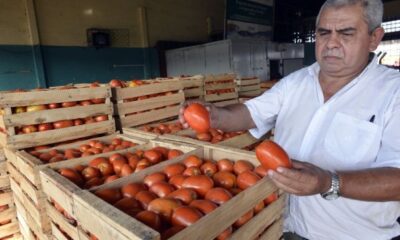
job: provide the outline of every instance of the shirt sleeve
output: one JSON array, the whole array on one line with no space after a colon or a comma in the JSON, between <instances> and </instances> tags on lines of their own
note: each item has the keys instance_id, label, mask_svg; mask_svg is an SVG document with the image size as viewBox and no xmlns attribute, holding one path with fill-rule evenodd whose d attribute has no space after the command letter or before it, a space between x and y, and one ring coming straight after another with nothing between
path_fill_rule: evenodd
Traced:
<instances>
[{"instance_id":1,"label":"shirt sleeve","mask_svg":"<svg viewBox=\"0 0 400 240\"><path fill-rule=\"evenodd\" d=\"M372 167L393 167L400 168L400 89L395 96L391 109L387 114L387 120L384 127L381 145L381 147L378 153L377 158Z\"/></svg>"},{"instance_id":2,"label":"shirt sleeve","mask_svg":"<svg viewBox=\"0 0 400 240\"><path fill-rule=\"evenodd\" d=\"M252 119L256 126L256 128L250 129L249 132L256 138L260 138L271 129L274 127L276 120L278 114L280 110L282 105L285 86L285 79L282 79L269 90L265 92L260 96L247 101L244 103L248 109L251 115Z\"/></svg>"}]
</instances>

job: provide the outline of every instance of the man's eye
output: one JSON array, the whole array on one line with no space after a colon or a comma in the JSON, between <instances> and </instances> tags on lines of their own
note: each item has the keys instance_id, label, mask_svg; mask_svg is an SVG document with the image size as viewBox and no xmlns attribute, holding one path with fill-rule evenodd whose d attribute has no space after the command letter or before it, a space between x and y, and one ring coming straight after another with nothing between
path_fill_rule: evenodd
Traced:
<instances>
[{"instance_id":1,"label":"man's eye","mask_svg":"<svg viewBox=\"0 0 400 240\"><path fill-rule=\"evenodd\" d=\"M342 35L347 36L353 36L353 33L342 33Z\"/></svg>"},{"instance_id":2,"label":"man's eye","mask_svg":"<svg viewBox=\"0 0 400 240\"><path fill-rule=\"evenodd\" d=\"M320 32L319 34L320 36L324 36L328 34L327 32Z\"/></svg>"}]
</instances>

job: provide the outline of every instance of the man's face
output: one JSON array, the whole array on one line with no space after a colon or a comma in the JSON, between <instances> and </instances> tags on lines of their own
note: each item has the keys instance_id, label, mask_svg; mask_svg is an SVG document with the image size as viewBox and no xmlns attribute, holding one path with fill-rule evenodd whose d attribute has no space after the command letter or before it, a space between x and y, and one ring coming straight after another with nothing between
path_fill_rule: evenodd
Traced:
<instances>
[{"instance_id":1,"label":"man's face","mask_svg":"<svg viewBox=\"0 0 400 240\"><path fill-rule=\"evenodd\" d=\"M369 52L375 50L380 40L376 42L376 38L374 34L370 35L368 31L368 26L363 16L363 10L361 6L356 5L337 8L327 8L321 13L319 22L316 31L316 57L323 73L333 76L345 76L354 74L360 72L364 67L368 60Z\"/></svg>"}]
</instances>

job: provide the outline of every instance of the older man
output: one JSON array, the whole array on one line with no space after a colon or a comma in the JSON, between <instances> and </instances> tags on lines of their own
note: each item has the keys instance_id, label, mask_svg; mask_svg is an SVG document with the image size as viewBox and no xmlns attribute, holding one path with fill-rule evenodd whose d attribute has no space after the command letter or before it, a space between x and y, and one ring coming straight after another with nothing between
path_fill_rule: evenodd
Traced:
<instances>
[{"instance_id":1,"label":"older man","mask_svg":"<svg viewBox=\"0 0 400 240\"><path fill-rule=\"evenodd\" d=\"M382 2L378 0L327 0L321 9L316 24L316 54L317 62L286 77L280 81L268 92L243 104L238 104L220 108L208 104L213 127L228 131L249 129L255 137L260 137L275 126L275 140L284 147L292 159L296 159L293 169L279 168L275 171L269 170L269 176L277 186L290 194L287 216L285 222L285 230L298 239L370 239L377 240L390 239L400 234L400 227L396 220L400 212L400 73L377 64L377 59L372 52L376 49L384 34L381 24L383 12Z\"/></svg>"}]
</instances>

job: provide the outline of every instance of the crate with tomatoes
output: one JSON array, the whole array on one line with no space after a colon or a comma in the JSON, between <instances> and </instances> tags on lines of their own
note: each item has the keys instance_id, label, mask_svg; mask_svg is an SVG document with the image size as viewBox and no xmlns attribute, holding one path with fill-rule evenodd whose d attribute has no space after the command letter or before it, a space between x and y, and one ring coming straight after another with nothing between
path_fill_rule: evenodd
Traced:
<instances>
[{"instance_id":1,"label":"crate with tomatoes","mask_svg":"<svg viewBox=\"0 0 400 240\"><path fill-rule=\"evenodd\" d=\"M67 86L49 89L37 89L29 91L19 90L4 92L0 92L0 144L4 147L18 149L64 141L90 136L102 133L111 133L115 132L115 124L112 117L113 111L113 107L111 101L111 89L107 86L100 86L97 82L83 87Z\"/></svg>"},{"instance_id":2,"label":"crate with tomatoes","mask_svg":"<svg viewBox=\"0 0 400 240\"><path fill-rule=\"evenodd\" d=\"M261 90L260 79L257 77L249 77L247 78L238 78L236 81L236 82L238 86L238 91L239 97L255 97L260 95L261 94Z\"/></svg>"},{"instance_id":3,"label":"crate with tomatoes","mask_svg":"<svg viewBox=\"0 0 400 240\"><path fill-rule=\"evenodd\" d=\"M129 148L147 141L145 139L129 137L119 134L113 134L100 137L91 138L70 143L54 144L51 146L40 146L14 151L16 150L5 149L8 159L8 168L10 175L11 188L14 193L14 198L17 205L17 211L21 216L29 227L37 235L50 235L51 229L51 225L50 220L46 211L45 202L46 200L43 192L39 175L39 170L49 164L69 161L87 156L93 156Z\"/></svg>"},{"instance_id":4,"label":"crate with tomatoes","mask_svg":"<svg viewBox=\"0 0 400 240\"><path fill-rule=\"evenodd\" d=\"M231 74L227 74L211 75L206 75L204 82L204 100L208 102L218 102L230 100L234 99L238 100L238 91L236 82L236 74L230 73Z\"/></svg>"},{"instance_id":5,"label":"crate with tomatoes","mask_svg":"<svg viewBox=\"0 0 400 240\"><path fill-rule=\"evenodd\" d=\"M169 118L177 115L179 110L179 104L184 101L185 97L183 91L182 92L183 87L179 80L170 80L166 81L156 80L139 80L125 81L114 79L109 83L113 91L113 99L115 106L115 115L117 118L117 124L119 128L138 126L144 124Z\"/></svg>"},{"instance_id":6,"label":"crate with tomatoes","mask_svg":"<svg viewBox=\"0 0 400 240\"><path fill-rule=\"evenodd\" d=\"M41 169L41 177L43 190L46 196L46 202L47 210L51 219L51 226L54 232L62 232L72 239L80 239L79 236L83 234L90 237L91 230L86 228L77 217L74 204L75 202L74 195L78 194L86 189L91 189L104 184L117 182L127 176L137 173L152 166L167 162L184 153L194 149L192 146L158 141L154 140L149 141L135 146L113 152L109 152L96 156L89 156L73 159L67 161L50 163Z\"/></svg>"},{"instance_id":7,"label":"crate with tomatoes","mask_svg":"<svg viewBox=\"0 0 400 240\"><path fill-rule=\"evenodd\" d=\"M276 187L268 178L263 178L267 172L260 167L254 153L230 148L222 148L215 146L201 146L168 161L164 161L158 164L115 181L86 190L75 192L73 205L76 221L98 239L224 239L228 238L237 239L256 239L260 237L271 239L280 239L282 234L282 216L285 204L285 195L279 193ZM45 169L41 174L48 175L50 170Z\"/></svg>"}]
</instances>

